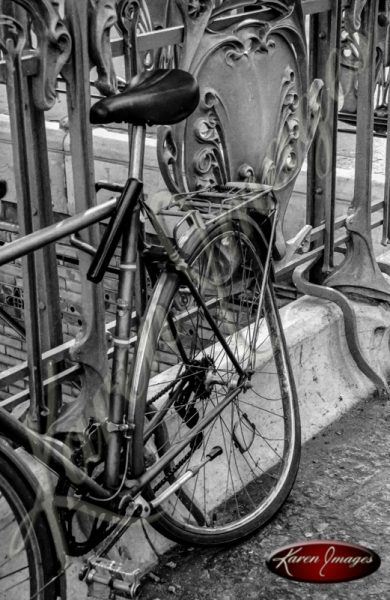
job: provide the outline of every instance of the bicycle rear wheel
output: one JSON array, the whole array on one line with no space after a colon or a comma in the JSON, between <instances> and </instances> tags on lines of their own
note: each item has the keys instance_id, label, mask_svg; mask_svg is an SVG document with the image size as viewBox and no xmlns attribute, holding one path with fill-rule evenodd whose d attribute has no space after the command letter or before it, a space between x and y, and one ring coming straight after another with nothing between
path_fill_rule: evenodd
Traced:
<instances>
[{"instance_id":1,"label":"bicycle rear wheel","mask_svg":"<svg viewBox=\"0 0 390 600\"><path fill-rule=\"evenodd\" d=\"M33 492L20 475L4 457L0 455L0 600L56 600L59 596L58 566L52 538L47 521Z\"/></svg>"},{"instance_id":2,"label":"bicycle rear wheel","mask_svg":"<svg viewBox=\"0 0 390 600\"><path fill-rule=\"evenodd\" d=\"M188 440L178 456L169 462L144 492L148 500L153 499L187 470L201 463L213 447L220 447L223 454L200 470L198 474L161 505L150 522L162 533L175 541L192 544L220 544L235 541L264 525L282 505L291 490L297 472L300 453L300 427L295 386L274 294L268 277L263 286L263 264L265 243L256 224L247 217L236 222L228 220L215 226L205 237L195 235L186 248L198 288L223 336L227 340L235 358L247 375L240 382L237 372L200 308L175 273L163 274L153 294L143 323L134 371L132 392L137 399L135 409L136 431L133 450L133 474L138 477L147 467L157 471L159 463L169 451ZM238 394L200 433L190 439L192 430L213 410L217 410L227 395L235 389Z\"/></svg>"}]
</instances>

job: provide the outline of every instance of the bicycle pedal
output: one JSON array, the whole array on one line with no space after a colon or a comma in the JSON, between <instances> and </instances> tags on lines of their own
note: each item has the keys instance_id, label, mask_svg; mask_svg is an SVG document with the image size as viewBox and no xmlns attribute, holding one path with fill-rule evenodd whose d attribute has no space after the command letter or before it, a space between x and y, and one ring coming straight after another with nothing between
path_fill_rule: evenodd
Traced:
<instances>
[{"instance_id":1,"label":"bicycle pedal","mask_svg":"<svg viewBox=\"0 0 390 600\"><path fill-rule=\"evenodd\" d=\"M117 598L128 598L132 599L136 597L141 587L141 573L140 568L130 572L126 570L125 566L120 562L98 557L92 557L88 559L87 567L80 573L80 578L85 580L88 586L88 595L99 600L111 600Z\"/></svg>"}]
</instances>

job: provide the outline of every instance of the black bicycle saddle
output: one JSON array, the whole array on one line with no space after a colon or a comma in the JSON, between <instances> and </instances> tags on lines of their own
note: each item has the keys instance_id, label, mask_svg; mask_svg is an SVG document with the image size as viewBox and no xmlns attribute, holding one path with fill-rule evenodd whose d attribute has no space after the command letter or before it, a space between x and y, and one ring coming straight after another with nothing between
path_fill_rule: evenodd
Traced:
<instances>
[{"instance_id":1,"label":"black bicycle saddle","mask_svg":"<svg viewBox=\"0 0 390 600\"><path fill-rule=\"evenodd\" d=\"M92 124L106 124L114 122L126 122L135 125L167 125L179 122L189 116L195 109L199 101L199 90L198 85L192 75L185 71L177 69L168 70L164 69L158 69L151 72L145 72L133 78L121 93L105 98L93 105L90 112L90 120Z\"/></svg>"}]
</instances>

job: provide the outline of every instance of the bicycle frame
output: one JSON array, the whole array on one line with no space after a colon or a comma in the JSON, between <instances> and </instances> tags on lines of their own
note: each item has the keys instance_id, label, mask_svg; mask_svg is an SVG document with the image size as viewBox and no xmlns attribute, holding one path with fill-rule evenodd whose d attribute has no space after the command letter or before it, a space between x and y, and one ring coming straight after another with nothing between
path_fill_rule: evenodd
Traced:
<instances>
[{"instance_id":1,"label":"bicycle frame","mask_svg":"<svg viewBox=\"0 0 390 600\"><path fill-rule=\"evenodd\" d=\"M132 405L136 400L128 395L131 385L127 378L132 307L137 261L140 230L140 209L142 205L168 254L169 263L188 287L237 371L239 379L243 380L245 375L236 360L196 287L191 276L191 269L176 250L161 227L155 214L142 200L142 179L145 136L145 127L133 127L131 160L128 180L119 200L111 200L97 207L14 241L0 249L0 265L29 253L109 217L122 237L122 250L121 255L115 331L113 340L114 348L108 418L105 424L107 436L107 452L105 458L104 486L98 484L70 460L70 453L61 454L52 443L36 432L31 430L0 408L0 431L13 442L19 444L62 477L66 477L72 485L90 501L99 505L100 501L107 503L120 483L120 464L122 448L128 455L132 428ZM231 391L222 402L205 416L190 433L186 441L167 452L162 459L135 482L131 492L133 496L138 494L200 431L240 393L241 388L239 384L236 389ZM95 271L104 270L111 258L104 255L107 241L106 236L96 252L93 264L98 265ZM264 271L269 269L272 244L271 238ZM95 250L89 247L91 253Z\"/></svg>"},{"instance_id":2,"label":"bicycle frame","mask_svg":"<svg viewBox=\"0 0 390 600\"><path fill-rule=\"evenodd\" d=\"M140 230L140 223L139 216L140 206L138 201L142 192L143 164L145 137L145 127L139 126L132 131L132 147L128 182L118 203L118 209L111 221L107 230L111 234L114 230L114 237L111 237L111 246L116 247L115 238L119 233L115 232L115 228L120 231L126 226L122 236L122 245L116 315L116 325L113 340L114 350L112 370L108 420L106 424L107 436L107 452L105 468L105 483L108 488L117 488L119 481L120 459L121 448L124 442L129 440L132 424L127 422L126 398L129 350L131 334L131 321L133 294L135 287L135 278L137 266L138 242ZM104 237L89 271L93 271L94 264L98 265L102 262L101 272L111 256L106 250ZM128 224L123 223L128 218Z\"/></svg>"}]
</instances>

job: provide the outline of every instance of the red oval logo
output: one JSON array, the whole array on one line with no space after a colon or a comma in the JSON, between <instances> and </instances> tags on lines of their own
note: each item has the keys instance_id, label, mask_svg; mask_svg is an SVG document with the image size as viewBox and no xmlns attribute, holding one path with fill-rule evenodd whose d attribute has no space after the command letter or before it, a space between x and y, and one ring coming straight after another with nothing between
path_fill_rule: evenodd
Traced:
<instances>
[{"instance_id":1,"label":"red oval logo","mask_svg":"<svg viewBox=\"0 0 390 600\"><path fill-rule=\"evenodd\" d=\"M381 561L380 557L373 551L360 545L346 543L338 541L320 540L307 541L283 547L273 552L266 562L267 566L273 573L285 578L301 582L316 583L332 583L345 582L368 576L379 568Z\"/></svg>"}]
</instances>

